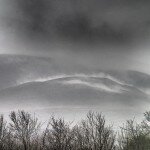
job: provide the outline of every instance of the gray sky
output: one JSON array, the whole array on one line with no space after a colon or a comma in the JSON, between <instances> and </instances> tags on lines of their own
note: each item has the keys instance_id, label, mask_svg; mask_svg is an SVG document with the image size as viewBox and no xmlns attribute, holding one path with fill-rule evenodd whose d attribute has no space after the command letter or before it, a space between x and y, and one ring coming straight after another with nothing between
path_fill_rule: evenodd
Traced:
<instances>
[{"instance_id":1,"label":"gray sky","mask_svg":"<svg viewBox=\"0 0 150 150\"><path fill-rule=\"evenodd\" d=\"M61 1L57 0L0 0L0 53L15 54L22 54L44 56L53 57L65 64L69 63L73 65L74 64L84 65L89 68L93 67L95 69L100 68L107 69L135 69L150 73L150 72L147 68L150 66L149 55L150 57L149 44L149 40L150 36L149 32L150 28L150 2L147 0L142 1L138 0L108 0L106 1L102 0L98 1L94 0L65 0Z\"/></svg>"},{"instance_id":2,"label":"gray sky","mask_svg":"<svg viewBox=\"0 0 150 150\"><path fill-rule=\"evenodd\" d=\"M1 106L1 110L7 111L14 108L14 104L18 108L23 105L23 108L27 107L37 109L44 117L49 115L49 111L63 114L69 114L68 118L72 118L76 113L76 119L88 110L92 108L95 110L102 110L104 113L109 114L109 118L113 117L117 120L130 116L136 115L138 116L149 107L150 83L150 76L139 72L144 72L150 74L150 12L150 0L0 0L0 54L13 54L14 57L7 55L0 55L0 100L5 107ZM97 78L99 70L109 70L111 74L107 77L106 81L102 78ZM51 75L57 77L58 73L63 73L64 78L55 80L49 83L48 78ZM64 103L65 106L60 106L54 111L55 107L50 108L51 104ZM82 108L68 105L77 101L77 104L83 104ZM137 70L138 72L118 72L120 71L131 70ZM78 77L70 77L70 73L77 73ZM86 101L90 106L83 107ZM74 109L71 114L67 113L74 107ZM111 94L113 88L117 90ZM26 54L30 56L18 56ZM103 101L106 106L101 105ZM96 77L93 80L93 73ZM123 93L118 93L123 89ZM39 56L37 57L29 57L31 56ZM98 105L98 109L94 107ZM116 72L111 71L116 69ZM120 80L123 81L120 85Z\"/></svg>"}]
</instances>

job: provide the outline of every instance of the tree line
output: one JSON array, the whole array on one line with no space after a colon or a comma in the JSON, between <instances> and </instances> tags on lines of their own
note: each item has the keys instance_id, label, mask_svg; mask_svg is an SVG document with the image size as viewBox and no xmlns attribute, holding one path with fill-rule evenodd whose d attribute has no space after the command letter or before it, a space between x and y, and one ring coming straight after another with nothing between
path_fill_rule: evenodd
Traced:
<instances>
[{"instance_id":1,"label":"tree line","mask_svg":"<svg viewBox=\"0 0 150 150\"><path fill-rule=\"evenodd\" d=\"M16 111L18 112L13 111L9 114L10 120L9 122L6 122L3 115L0 116L0 150L150 150L150 112L144 113L145 119L141 123L137 123L133 120L128 120L125 125L121 127L119 132L114 131L113 126L107 124L104 116L100 113L90 111L86 116L86 118L81 120L78 124L74 125L68 122L61 118L57 118L53 116L51 116L49 121L47 125L43 130L42 124L35 115L31 115L31 114L22 110Z\"/></svg>"}]
</instances>

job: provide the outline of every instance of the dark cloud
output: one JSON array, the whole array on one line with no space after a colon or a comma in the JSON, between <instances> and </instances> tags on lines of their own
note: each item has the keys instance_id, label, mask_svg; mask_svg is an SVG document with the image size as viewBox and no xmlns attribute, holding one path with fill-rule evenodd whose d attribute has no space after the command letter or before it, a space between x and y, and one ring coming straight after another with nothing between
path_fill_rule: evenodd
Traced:
<instances>
[{"instance_id":1,"label":"dark cloud","mask_svg":"<svg viewBox=\"0 0 150 150\"><path fill-rule=\"evenodd\" d=\"M132 33L125 29L114 29L108 22L102 21L101 25L94 27L88 17L82 14L80 14L73 16L69 16L69 15L58 18L56 22L56 26L57 32L59 35L64 37L68 39L77 40L81 40L85 41L87 40L93 42L106 42L106 41L111 43L112 42L125 42L130 40L132 35Z\"/></svg>"},{"instance_id":2,"label":"dark cloud","mask_svg":"<svg viewBox=\"0 0 150 150\"><path fill-rule=\"evenodd\" d=\"M61 60L66 65L70 65L73 69L74 64L83 65L87 68L109 68L130 69L134 68L138 69L147 70L149 59L145 59L146 54L148 57L149 51L144 50L145 46L140 48L135 45L142 45L147 40L149 40L150 8L150 2L147 0L142 1L138 0L137 1L133 0L98 0L62 0L64 1L56 0L0 0L0 33L1 31L0 37L1 53L25 54L51 57L57 60ZM137 62L141 56L138 52L144 51L141 61L146 62L147 65Z\"/></svg>"},{"instance_id":3,"label":"dark cloud","mask_svg":"<svg viewBox=\"0 0 150 150\"><path fill-rule=\"evenodd\" d=\"M149 44L146 48L145 42L150 39L150 0L0 0L0 90L0 98L3 103L0 108L3 110L28 106L35 107L35 102L40 109L45 110L45 107L53 106L52 104L76 105L93 104L94 108L99 105L98 111L104 110L106 112L117 110L117 114L122 114L122 108L125 108L125 113L129 114L130 107L134 112L145 110L146 106L148 107L150 83L150 75L141 73L142 72L150 73L148 69L150 65L150 59ZM91 77L101 72L105 73L108 78L100 79ZM121 88L126 89L120 93L110 93L110 91ZM51 82L48 80L54 77L59 78L62 74L64 79L58 79ZM115 88L109 78L116 81ZM72 114L72 107L69 106L71 111L66 114ZM126 70L136 70L140 72L132 72ZM67 75L74 75L75 77L67 77ZM109 92L102 91L107 89ZM12 55L3 55L5 54L14 54ZM102 103L106 104L105 108ZM30 56L23 55L24 53ZM15 106L13 108L12 102ZM103 83L101 87L101 81ZM60 111L62 112L62 106ZM117 116L110 113L113 116ZM34 105L29 105L33 103Z\"/></svg>"},{"instance_id":4,"label":"dark cloud","mask_svg":"<svg viewBox=\"0 0 150 150\"><path fill-rule=\"evenodd\" d=\"M109 1L99 0L101 1L91 0L86 0L81 1L77 0L67 0L61 1L55 0L14 0L9 3L11 4L13 3L14 10L14 14L9 16L13 16L11 20L13 23L13 27L16 28L16 32L21 33L29 38L39 38L45 40L55 39L59 41L60 39L71 40L91 42L121 43L128 42L133 42L135 39L140 38L141 34L143 36L147 35L147 31L149 31L149 21L150 23L149 14L149 10L150 6L148 1L137 1L133 0L119 1L120 0Z\"/></svg>"}]
</instances>

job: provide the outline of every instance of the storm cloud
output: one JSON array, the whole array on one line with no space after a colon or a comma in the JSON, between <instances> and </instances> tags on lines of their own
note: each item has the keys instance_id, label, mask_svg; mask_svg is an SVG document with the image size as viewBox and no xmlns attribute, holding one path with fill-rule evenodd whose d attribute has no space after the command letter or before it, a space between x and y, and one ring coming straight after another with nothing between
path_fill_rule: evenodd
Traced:
<instances>
[{"instance_id":1,"label":"storm cloud","mask_svg":"<svg viewBox=\"0 0 150 150\"><path fill-rule=\"evenodd\" d=\"M56 113L63 113L72 115L72 119L78 111L80 118L88 109L99 110L106 112L111 119L113 115L118 120L127 116L138 115L149 107L150 91L150 53L149 49L150 31L150 0L0 0L0 93L1 111L8 111L12 109L32 109L45 117L45 111L47 115L56 109Z\"/></svg>"},{"instance_id":2,"label":"storm cloud","mask_svg":"<svg viewBox=\"0 0 150 150\"><path fill-rule=\"evenodd\" d=\"M8 0L4 3L7 3L6 7L7 8L11 7L12 11L10 15L6 14L6 22L10 25L11 22L12 29L16 30L16 33L21 34L21 35L31 39L31 40L40 38L40 40L49 40L53 41L54 39L59 41L60 40L78 41L80 43L88 44L86 43L105 42L108 44L117 43L117 44L128 43L133 42L138 39L143 40L144 37L149 36L150 13L150 2L145 0L144 1L126 0L121 1L117 0L104 1L104 0L96 1L98 0L81 0L83 1L75 0L65 0L61 1L57 0L11 0L13 1ZM7 5L12 5L8 6Z\"/></svg>"}]
</instances>

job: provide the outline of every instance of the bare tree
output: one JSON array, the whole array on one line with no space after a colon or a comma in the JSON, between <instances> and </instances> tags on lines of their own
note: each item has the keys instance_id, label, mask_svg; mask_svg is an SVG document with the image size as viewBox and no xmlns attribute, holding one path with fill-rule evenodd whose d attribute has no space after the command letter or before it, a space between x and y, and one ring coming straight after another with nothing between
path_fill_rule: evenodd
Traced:
<instances>
[{"instance_id":1,"label":"bare tree","mask_svg":"<svg viewBox=\"0 0 150 150\"><path fill-rule=\"evenodd\" d=\"M0 149L4 149L6 145L5 144L7 137L7 132L6 121L5 123L4 118L2 114L0 117Z\"/></svg>"},{"instance_id":2,"label":"bare tree","mask_svg":"<svg viewBox=\"0 0 150 150\"><path fill-rule=\"evenodd\" d=\"M137 124L134 120L128 120L126 124L127 125L121 128L121 133L119 134L118 141L119 150L149 150L150 148L150 134L149 136L150 126L148 124L147 119L145 120L141 123ZM147 115L150 115L147 113L145 113L145 117L146 119L146 115L148 117Z\"/></svg>"},{"instance_id":3,"label":"bare tree","mask_svg":"<svg viewBox=\"0 0 150 150\"><path fill-rule=\"evenodd\" d=\"M32 117L28 112L22 111L15 112L13 111L10 115L11 121L9 125L5 122L3 116L1 116L0 121L0 149L3 150L59 150L115 150L115 134L111 126L106 125L104 116L98 113L89 112L86 119L81 121L81 123L76 125L72 128L71 123L66 122L61 118L56 119L56 118L52 116L46 128L43 133L39 132L41 125L36 117Z\"/></svg>"},{"instance_id":4,"label":"bare tree","mask_svg":"<svg viewBox=\"0 0 150 150\"><path fill-rule=\"evenodd\" d=\"M87 119L82 121L81 125L80 126L76 126L74 130L75 134L75 147L77 147L77 149L90 150L114 150L115 148L115 135L112 129L112 127L108 126L106 126L105 119L101 114L97 113L89 112L87 115Z\"/></svg>"},{"instance_id":5,"label":"bare tree","mask_svg":"<svg viewBox=\"0 0 150 150\"><path fill-rule=\"evenodd\" d=\"M18 148L16 144L16 140L14 138L14 136L13 136L11 131L8 125L7 126L7 122L5 120L3 115L1 115L0 118L0 149L3 150L11 150L9 149L13 150L17 150Z\"/></svg>"},{"instance_id":6,"label":"bare tree","mask_svg":"<svg viewBox=\"0 0 150 150\"><path fill-rule=\"evenodd\" d=\"M52 116L50 119L50 121L43 135L43 144L45 148L45 149L56 150L70 150L72 148L73 136L72 132L70 128L70 124L65 122L63 118L56 119Z\"/></svg>"},{"instance_id":7,"label":"bare tree","mask_svg":"<svg viewBox=\"0 0 150 150\"><path fill-rule=\"evenodd\" d=\"M32 146L32 141L36 138L37 134L38 131L40 127L40 123L38 123L38 119L35 117L31 117L31 114L28 113L24 111L20 111L16 112L12 111L10 115L10 120L11 118L12 123L10 123L10 128L14 136L18 141L19 144L19 142L23 145L23 149L26 150L31 150L33 145Z\"/></svg>"}]
</instances>

